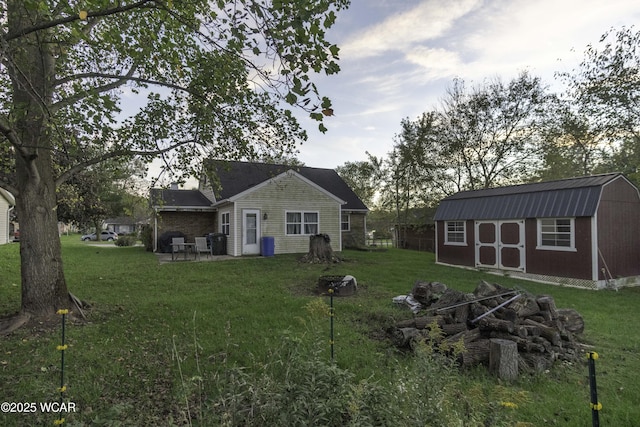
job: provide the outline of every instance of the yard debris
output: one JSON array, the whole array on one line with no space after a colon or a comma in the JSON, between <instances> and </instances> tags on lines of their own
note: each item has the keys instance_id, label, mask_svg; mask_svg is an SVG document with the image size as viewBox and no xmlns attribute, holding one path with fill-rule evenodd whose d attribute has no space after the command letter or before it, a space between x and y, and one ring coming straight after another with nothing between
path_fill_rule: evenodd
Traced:
<instances>
[{"instance_id":1,"label":"yard debris","mask_svg":"<svg viewBox=\"0 0 640 427\"><path fill-rule=\"evenodd\" d=\"M334 296L351 296L355 294L357 290L357 281L355 277L351 275L347 275L343 276L321 276L318 280L318 292L322 295L326 295L331 291Z\"/></svg>"},{"instance_id":2,"label":"yard debris","mask_svg":"<svg viewBox=\"0 0 640 427\"><path fill-rule=\"evenodd\" d=\"M415 315L412 319L398 322L390 333L392 342L399 348L412 348L418 340L427 342L435 348L448 348L461 341L465 349L456 356L461 367L480 365L495 367L498 376L513 379L513 369L520 372L541 372L550 368L555 361L577 361L585 350L575 337L584 331L584 320L578 312L572 309L557 309L553 297L546 295L537 296L517 289L510 289L481 280L473 293L465 293L448 288L440 282L416 282L410 295L404 295L393 298L393 303L407 305ZM514 342L518 352L510 350Z\"/></svg>"},{"instance_id":3,"label":"yard debris","mask_svg":"<svg viewBox=\"0 0 640 427\"><path fill-rule=\"evenodd\" d=\"M407 295L400 295L393 298L393 302L396 304L408 307L415 315L422 309L422 305L414 298L412 294Z\"/></svg>"}]
</instances>

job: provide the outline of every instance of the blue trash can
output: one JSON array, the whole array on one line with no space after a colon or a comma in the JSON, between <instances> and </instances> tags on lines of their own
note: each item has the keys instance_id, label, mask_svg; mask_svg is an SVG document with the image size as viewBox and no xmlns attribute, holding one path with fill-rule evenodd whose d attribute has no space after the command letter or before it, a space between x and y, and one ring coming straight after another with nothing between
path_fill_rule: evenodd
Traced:
<instances>
[{"instance_id":1,"label":"blue trash can","mask_svg":"<svg viewBox=\"0 0 640 427\"><path fill-rule=\"evenodd\" d=\"M266 237L262 237L261 244L261 255L267 257L274 256L275 250L275 238L271 236L264 236Z\"/></svg>"}]
</instances>

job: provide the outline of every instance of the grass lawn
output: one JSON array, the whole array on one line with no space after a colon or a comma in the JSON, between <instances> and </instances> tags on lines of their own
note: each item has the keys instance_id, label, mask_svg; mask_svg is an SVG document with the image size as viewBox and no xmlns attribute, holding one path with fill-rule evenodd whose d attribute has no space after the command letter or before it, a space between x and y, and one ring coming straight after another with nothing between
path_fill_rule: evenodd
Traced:
<instances>
[{"instance_id":1,"label":"grass lawn","mask_svg":"<svg viewBox=\"0 0 640 427\"><path fill-rule=\"evenodd\" d=\"M257 392L287 381L300 393L310 392L306 400L315 400L309 381L322 381L322 373L335 368L353 384L349 394L357 404L358 393L372 397L363 388L380 387L380 396L393 396L405 386L398 383L399 373L415 372L419 386L430 381L416 365L415 355L399 353L383 338L385 329L399 319L410 318L412 313L392 306L393 296L409 293L415 280L439 281L461 291L472 291L480 279L555 297L557 308L574 308L584 316L586 327L582 339L600 355L596 363L601 426L635 426L640 418L640 333L637 328L640 288L598 292L546 285L435 265L433 254L409 251L344 252L345 262L332 266L299 264L295 255L236 259L220 262L178 262L159 265L156 256L140 247L115 247L111 244L91 245L79 241L79 236L63 236L63 253L68 287L75 295L92 304L84 324L67 324L65 362L66 398L76 406L76 411L65 415L65 425L226 425L234 425L234 418L207 417L212 413L229 411L231 401L255 402L265 398ZM456 399L468 402L467 414L460 413L460 418L478 420L476 425L563 426L591 426L587 358L582 364L558 364L548 373L520 378L515 384L503 384L480 369L455 374L456 390L448 390L443 403L454 404ZM60 329L23 329L0 339L0 380L3 402L57 402L60 379ZM335 367L330 363L328 298L313 294L319 275L351 274L358 279L358 293L355 297L335 298ZM0 245L0 315L11 314L19 309L20 287L18 244ZM0 413L0 425L52 425L58 415L40 412L34 413ZM312 378L299 376L293 365L308 360L321 367ZM350 411L350 425L359 425L356 415ZM415 425L430 425L427 418L416 421ZM421 412L414 404L405 409Z\"/></svg>"}]
</instances>

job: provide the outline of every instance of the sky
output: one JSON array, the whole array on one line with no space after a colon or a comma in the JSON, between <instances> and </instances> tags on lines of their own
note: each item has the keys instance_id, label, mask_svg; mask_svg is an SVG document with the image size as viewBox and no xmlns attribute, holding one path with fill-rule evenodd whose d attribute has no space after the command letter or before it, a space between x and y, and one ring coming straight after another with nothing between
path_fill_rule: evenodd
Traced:
<instances>
[{"instance_id":1,"label":"sky","mask_svg":"<svg viewBox=\"0 0 640 427\"><path fill-rule=\"evenodd\" d=\"M380 158L391 151L394 139L404 118L415 119L423 113L436 109L455 78L462 78L467 86L481 85L487 79L499 78L507 82L525 70L534 76L538 76L556 93L562 89L561 82L554 77L556 72L571 71L580 63L589 44L597 45L602 34L611 29L640 23L640 3L634 0L352 0L351 8L338 13L336 24L327 32L327 38L340 47L340 74L329 76L319 76L314 80L323 96L327 96L333 101L334 115L324 121L328 130L324 135L317 130L317 123L307 118L302 111L296 114L310 137L300 148L298 158L309 167L334 168L348 162L367 160L366 151Z\"/></svg>"}]
</instances>

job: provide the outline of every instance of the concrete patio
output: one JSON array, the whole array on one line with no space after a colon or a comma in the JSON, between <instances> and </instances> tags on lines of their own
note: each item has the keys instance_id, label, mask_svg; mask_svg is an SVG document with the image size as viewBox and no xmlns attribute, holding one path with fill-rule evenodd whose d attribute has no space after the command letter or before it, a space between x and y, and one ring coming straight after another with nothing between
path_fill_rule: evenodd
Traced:
<instances>
[{"instance_id":1,"label":"concrete patio","mask_svg":"<svg viewBox=\"0 0 640 427\"><path fill-rule=\"evenodd\" d=\"M172 253L164 253L156 252L155 254L160 264L168 263L185 262L205 262L222 261L234 259L235 257L228 255L211 255L201 254L196 256L192 253L187 253L186 258L184 253L175 253L172 260Z\"/></svg>"}]
</instances>

